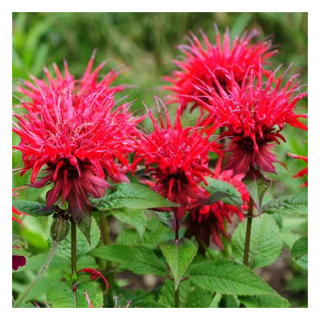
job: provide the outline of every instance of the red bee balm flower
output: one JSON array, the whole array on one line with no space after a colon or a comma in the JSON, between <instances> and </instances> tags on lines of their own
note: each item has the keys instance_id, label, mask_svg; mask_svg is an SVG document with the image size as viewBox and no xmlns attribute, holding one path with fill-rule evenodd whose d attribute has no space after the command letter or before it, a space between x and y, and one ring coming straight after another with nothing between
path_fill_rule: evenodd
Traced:
<instances>
[{"instance_id":1,"label":"red bee balm flower","mask_svg":"<svg viewBox=\"0 0 320 320\"><path fill-rule=\"evenodd\" d=\"M21 151L24 165L21 175L32 169L31 186L41 188L50 183L54 183L53 187L46 195L47 207L53 206L62 194L62 201L67 200L72 217L79 225L83 214L90 214L91 210L88 194L95 198L104 196L106 188L111 187L105 180L105 175L116 181L124 180L123 166L130 168L126 157L132 150L134 144L132 136L135 130L135 121L130 120L131 115L128 111L128 104L124 104L113 111L114 103L113 95L104 96L103 100L100 92L92 95L82 104L75 106L72 99L65 101L65 108L61 110L59 102L54 100L54 92L49 100L50 106L53 110L49 111L47 101L44 96L41 107L36 113L25 103L22 104L30 114L14 115L18 120L18 124L14 123L13 131L21 137L21 143L13 148ZM46 165L44 176L36 183L36 178L41 168Z\"/></svg>"},{"instance_id":2,"label":"red bee balm flower","mask_svg":"<svg viewBox=\"0 0 320 320\"><path fill-rule=\"evenodd\" d=\"M242 221L244 218L243 212L236 206L227 204L221 201L219 201L211 205L202 206L200 200L200 208L190 211L190 215L187 222L188 226L185 236L188 238L194 237L199 244L199 248L202 253L206 252L204 247L208 247L210 242L210 237L212 237L212 242L223 250L224 248L221 238L223 234L227 239L229 236L225 230L224 224L227 220L231 225L231 218L235 213ZM230 183L232 185L238 190L241 195L243 203L242 210L247 210L250 197L245 186L241 181L245 175L241 174L233 176L233 170L222 171L218 179L219 180ZM191 207L196 208L198 204L194 203Z\"/></svg>"},{"instance_id":3,"label":"red bee balm flower","mask_svg":"<svg viewBox=\"0 0 320 320\"><path fill-rule=\"evenodd\" d=\"M59 105L60 110L64 109L67 113L69 106L72 105L76 110L85 108L86 104L90 103L94 103L98 105L102 103L104 99L112 93L115 93L123 90L126 86L122 85L114 87L110 87L111 83L117 78L118 74L115 70L112 70L104 76L100 82L97 82L98 74L107 62L102 63L91 73L95 56L95 51L88 64L86 71L81 79L75 79L73 75L69 72L68 66L66 61L64 60L65 76L63 77L57 65L53 64L56 75L56 79L54 79L47 68L45 66L44 71L48 79L48 83L33 76L30 77L34 82L34 84L29 81L24 81L24 87L20 87L16 89L32 100L27 104L35 113L39 112L42 108L45 99L47 107L50 112L54 111L55 105ZM96 95L95 99L88 99L91 95Z\"/></svg>"},{"instance_id":4,"label":"red bee balm flower","mask_svg":"<svg viewBox=\"0 0 320 320\"><path fill-rule=\"evenodd\" d=\"M308 175L308 167L307 167L303 169L299 172L299 173L293 176L293 178L303 177L304 175ZM300 159L306 162L307 164L308 162L308 157L306 156L300 156L289 153L288 152L288 156L292 157L296 159ZM304 186L308 187L308 181L306 182L300 186L300 188Z\"/></svg>"},{"instance_id":5,"label":"red bee balm flower","mask_svg":"<svg viewBox=\"0 0 320 320\"><path fill-rule=\"evenodd\" d=\"M193 107L200 106L199 102L194 100L191 96L197 96L201 99L206 100L202 93L196 86L200 86L217 87L210 71L215 73L220 84L224 87L227 83L223 72L219 70L221 68L233 73L236 82L241 83L244 79L249 66L254 66L258 67L260 63L267 65L266 60L275 54L270 41L260 41L255 44L250 44L251 39L258 35L258 31L254 30L249 33L245 33L240 39L236 37L230 49L230 38L228 28L225 34L222 45L221 44L218 28L214 24L216 31L216 44L211 44L206 35L200 30L206 47L204 47L195 35L191 32L190 46L182 45L178 47L186 56L183 61L173 61L181 70L173 72L173 76L163 78L174 85L164 88L175 92L176 93L172 98L170 102L180 102L183 111L189 102L193 102ZM268 76L271 73L263 69L263 73Z\"/></svg>"},{"instance_id":6,"label":"red bee balm flower","mask_svg":"<svg viewBox=\"0 0 320 320\"><path fill-rule=\"evenodd\" d=\"M189 200L205 197L205 193L199 186L199 182L207 183L203 176L213 172L208 168L209 157L208 155L210 151L220 153L219 146L215 141L210 141L210 136L205 136L204 131L197 128L199 124L200 119L195 127L182 128L180 120L180 110L178 110L174 126L172 128L167 109L165 109L166 126L160 114L160 120L161 124L160 127L150 111L149 114L154 126L154 132L142 135L137 147L135 159L133 163L133 168L136 169L136 164L143 160L147 170L155 180L152 188L161 195L173 202L180 204L180 207L173 208L176 219L180 221L184 217Z\"/></svg>"},{"instance_id":7,"label":"red bee balm flower","mask_svg":"<svg viewBox=\"0 0 320 320\"><path fill-rule=\"evenodd\" d=\"M299 82L294 81L298 75L294 75L282 89L280 87L285 73L276 79L275 72L271 75L266 83L262 83L262 67L255 71L252 67L248 69L249 78L244 80L240 86L232 75L225 71L225 76L231 81L230 89L226 92L217 79L213 74L218 91L212 88L210 90L210 96L207 103L195 97L194 98L198 101L209 111L215 121L213 127L208 132L215 130L218 126L227 128L227 130L220 135L220 138L227 137L232 139L229 149L225 150L231 153L224 169L234 169L234 174L246 172L250 167L259 166L263 171L277 173L272 162L277 162L276 156L270 152L270 148L273 142L280 143L279 139L286 141L285 137L280 133L286 123L292 126L307 130L307 126L297 120L300 118L307 118L307 114L295 114L294 110L296 103L307 95L307 92L300 93Z\"/></svg>"}]
</instances>

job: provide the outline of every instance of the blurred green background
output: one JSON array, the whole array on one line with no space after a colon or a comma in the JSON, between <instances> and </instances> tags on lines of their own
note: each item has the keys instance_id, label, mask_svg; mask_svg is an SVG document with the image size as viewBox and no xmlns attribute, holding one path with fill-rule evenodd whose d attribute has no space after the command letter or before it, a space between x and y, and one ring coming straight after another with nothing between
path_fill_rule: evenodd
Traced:
<instances>
[{"instance_id":1,"label":"blurred green background","mask_svg":"<svg viewBox=\"0 0 320 320\"><path fill-rule=\"evenodd\" d=\"M43 66L47 65L52 72L52 63L56 62L63 70L63 58L67 59L70 71L77 77L81 77L94 49L97 49L95 66L108 59L108 63L101 73L106 73L113 68L129 67L118 78L115 82L132 86L123 92L117 94L117 99L129 95L128 101L134 101L134 109L144 110L142 100L151 108L154 104L154 95L164 98L169 92L159 89L164 83L162 77L171 74L176 68L171 60L179 59L180 53L175 46L188 43L185 37L191 31L200 37L199 27L206 33L211 42L215 42L215 32L212 24L216 22L222 35L227 27L229 27L232 40L246 30L257 28L260 32L259 40L271 34L274 44L278 46L279 53L270 60L273 70L283 63L282 71L286 70L293 61L293 67L288 71L288 76L299 71L302 85L307 83L307 51L308 19L307 13L13 13L13 93L16 86L31 73L37 77L43 78ZM289 140L274 149L280 160L286 162L290 173L276 163L278 175L268 175L274 181L270 194L274 196L297 193L300 185L307 179L292 179L292 176L305 167L305 162L286 157L286 152L307 156L307 133L301 130L289 127L284 129L284 136ZM28 217L24 221L24 227L14 223L14 231L23 234L30 243L30 250L34 252L45 252L48 248L46 241L45 221ZM302 273L301 277L294 277L290 290L297 290L296 305L305 305L306 275ZM20 199L37 200L44 201L46 191L28 188L20 194ZM294 221L290 219L285 226L289 232L306 233L306 221ZM30 182L30 174L20 177L16 173L13 177L13 188ZM306 113L307 99L298 103L297 112ZM13 168L21 164L21 157L19 153L13 153ZM197 113L184 113L184 122L193 121ZM19 138L13 134L13 144L19 144ZM286 239L288 247L294 240ZM13 97L13 105L19 101ZM174 113L174 105L170 111ZM19 291L19 283L15 289ZM146 121L145 126L151 125Z\"/></svg>"}]
</instances>

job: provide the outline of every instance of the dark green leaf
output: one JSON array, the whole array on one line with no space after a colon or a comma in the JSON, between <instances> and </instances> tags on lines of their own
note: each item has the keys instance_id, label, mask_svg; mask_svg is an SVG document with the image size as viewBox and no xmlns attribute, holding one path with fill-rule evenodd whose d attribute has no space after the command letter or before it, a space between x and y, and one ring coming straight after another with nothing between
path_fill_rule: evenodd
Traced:
<instances>
[{"instance_id":1,"label":"dark green leaf","mask_svg":"<svg viewBox=\"0 0 320 320\"><path fill-rule=\"evenodd\" d=\"M242 181L245 185L250 195L254 201L256 205L258 211L261 216L262 210L262 205L264 196L267 191L270 187L271 185L271 181L265 178L259 171L255 170L251 170Z\"/></svg>"},{"instance_id":2,"label":"dark green leaf","mask_svg":"<svg viewBox=\"0 0 320 320\"><path fill-rule=\"evenodd\" d=\"M122 208L124 209L112 210L112 215L122 222L134 226L140 236L140 238L142 238L145 231L146 225L146 218L144 212L140 209L134 209Z\"/></svg>"},{"instance_id":3,"label":"dark green leaf","mask_svg":"<svg viewBox=\"0 0 320 320\"><path fill-rule=\"evenodd\" d=\"M228 183L223 181L210 178L206 178L208 184L209 185L205 186L206 190L210 193L211 203L213 203L220 200L227 204L239 206L243 205L242 204L242 200L241 196L239 192L235 187Z\"/></svg>"},{"instance_id":4,"label":"dark green leaf","mask_svg":"<svg viewBox=\"0 0 320 320\"><path fill-rule=\"evenodd\" d=\"M83 233L87 240L89 245L91 245L91 236L90 232L91 230L92 218L91 213L89 214L83 214L82 217L81 221L78 224L77 222L77 227L78 225L80 231Z\"/></svg>"},{"instance_id":5,"label":"dark green leaf","mask_svg":"<svg viewBox=\"0 0 320 320\"><path fill-rule=\"evenodd\" d=\"M279 296L269 285L250 269L247 267L226 259L219 259L214 261L209 261L197 264L190 267L190 279L198 286L206 290L213 292L218 292L223 294L244 295L270 295Z\"/></svg>"},{"instance_id":6,"label":"dark green leaf","mask_svg":"<svg viewBox=\"0 0 320 320\"><path fill-rule=\"evenodd\" d=\"M166 276L166 267L165 263L160 260L151 249L145 247L139 246L112 245L111 245L109 246L102 246L92 251L93 255L100 258L120 263L126 268L137 274L152 274L162 276Z\"/></svg>"},{"instance_id":7,"label":"dark green leaf","mask_svg":"<svg viewBox=\"0 0 320 320\"><path fill-rule=\"evenodd\" d=\"M268 215L264 214L261 216L253 219L252 224L250 245L249 258L249 264L252 269L254 269L267 266L275 262L281 253L282 247L282 242L279 231L279 228L273 218ZM244 251L246 234L247 222L245 221L239 224L232 237L232 246L233 252L237 261L242 263L244 255Z\"/></svg>"},{"instance_id":8,"label":"dark green leaf","mask_svg":"<svg viewBox=\"0 0 320 320\"><path fill-rule=\"evenodd\" d=\"M292 258L294 258L297 265L306 270L308 269L308 238L305 236L303 236L295 242L292 248L291 253Z\"/></svg>"},{"instance_id":9,"label":"dark green leaf","mask_svg":"<svg viewBox=\"0 0 320 320\"><path fill-rule=\"evenodd\" d=\"M289 302L285 299L280 296L267 296L262 295L258 296L238 296L238 299L249 308L289 308L290 306Z\"/></svg>"},{"instance_id":10,"label":"dark green leaf","mask_svg":"<svg viewBox=\"0 0 320 320\"><path fill-rule=\"evenodd\" d=\"M175 207L180 205L175 204L164 198L157 193L146 186L141 184L133 183L121 183L115 186L114 190L109 191L107 195L103 198L90 200L93 206L100 211L104 211L123 208L140 209L156 208L165 207Z\"/></svg>"},{"instance_id":11,"label":"dark green leaf","mask_svg":"<svg viewBox=\"0 0 320 320\"><path fill-rule=\"evenodd\" d=\"M308 211L308 193L307 189L306 189L297 195L291 196L283 196L269 202L263 206L263 212L270 214L283 214L294 215L296 214L307 215Z\"/></svg>"},{"instance_id":12,"label":"dark green leaf","mask_svg":"<svg viewBox=\"0 0 320 320\"><path fill-rule=\"evenodd\" d=\"M184 239L180 239L178 243L176 241L172 240L165 242L159 244L161 250L166 259L166 260L169 265L173 275L175 284L175 290L177 290L179 283L185 272L190 263L191 263L197 252L197 248L193 242L187 239L183 238Z\"/></svg>"},{"instance_id":13,"label":"dark green leaf","mask_svg":"<svg viewBox=\"0 0 320 320\"><path fill-rule=\"evenodd\" d=\"M212 294L196 286L189 280L184 280L186 281L181 282L179 286L179 300L181 308L205 308L209 306L212 299ZM161 293L159 299L159 303L160 303L169 307L175 307L174 298L174 284L172 280L167 279L164 285L161 290Z\"/></svg>"},{"instance_id":14,"label":"dark green leaf","mask_svg":"<svg viewBox=\"0 0 320 320\"><path fill-rule=\"evenodd\" d=\"M32 216L38 217L43 216L47 216L59 211L60 210L58 206L53 206L49 208L46 208L46 204L42 204L37 202L29 201L14 200L13 202L12 200L12 204L18 211L26 213Z\"/></svg>"}]
</instances>

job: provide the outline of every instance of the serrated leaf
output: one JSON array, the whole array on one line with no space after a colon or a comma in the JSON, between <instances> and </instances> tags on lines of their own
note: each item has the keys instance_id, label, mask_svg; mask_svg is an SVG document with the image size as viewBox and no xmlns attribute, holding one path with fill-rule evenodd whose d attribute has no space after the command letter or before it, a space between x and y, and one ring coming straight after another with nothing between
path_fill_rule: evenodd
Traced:
<instances>
[{"instance_id":1,"label":"serrated leaf","mask_svg":"<svg viewBox=\"0 0 320 320\"><path fill-rule=\"evenodd\" d=\"M251 170L245 177L242 181L245 185L251 197L254 201L256 205L259 215L261 215L262 211L262 205L264 196L267 191L270 187L271 185L271 181L265 178L259 171L255 170Z\"/></svg>"},{"instance_id":2,"label":"serrated leaf","mask_svg":"<svg viewBox=\"0 0 320 320\"><path fill-rule=\"evenodd\" d=\"M124 229L126 230L122 230L117 239L117 244L122 245L134 245L138 244L140 240L140 236L139 235L135 229Z\"/></svg>"},{"instance_id":3,"label":"serrated leaf","mask_svg":"<svg viewBox=\"0 0 320 320\"><path fill-rule=\"evenodd\" d=\"M124 209L112 210L112 215L122 222L134 226L140 236L140 238L142 238L145 231L146 225L146 218L144 212L140 209L134 209L122 208Z\"/></svg>"},{"instance_id":4,"label":"serrated leaf","mask_svg":"<svg viewBox=\"0 0 320 320\"><path fill-rule=\"evenodd\" d=\"M275 262L281 253L282 249L282 242L278 226L273 218L268 215L264 214L260 217L254 218L252 222L249 257L249 266L254 269L267 266ZM232 249L235 257L241 264L243 260L245 244L246 232L246 221L239 224L232 237Z\"/></svg>"},{"instance_id":5,"label":"serrated leaf","mask_svg":"<svg viewBox=\"0 0 320 320\"><path fill-rule=\"evenodd\" d=\"M220 200L227 204L239 206L243 205L242 204L242 199L240 194L238 190L232 185L228 183L223 181L210 178L206 178L208 184L205 188L210 194L210 198L212 194L212 197L211 202L213 203Z\"/></svg>"},{"instance_id":6,"label":"serrated leaf","mask_svg":"<svg viewBox=\"0 0 320 320\"><path fill-rule=\"evenodd\" d=\"M86 298L85 292L87 292L91 302L94 308L100 307L103 303L102 292L98 292L93 284L88 282L84 282L77 285L76 291L73 291L71 282L66 281L56 281L51 284L47 290L46 296L47 302L51 308L89 308L89 304Z\"/></svg>"},{"instance_id":7,"label":"serrated leaf","mask_svg":"<svg viewBox=\"0 0 320 320\"><path fill-rule=\"evenodd\" d=\"M197 252L197 248L193 242L187 239L183 238L177 242L173 240L168 240L170 241L160 243L159 246L172 272L174 278L175 286L175 290L177 290L179 283L185 272L190 263L191 263Z\"/></svg>"},{"instance_id":8,"label":"serrated leaf","mask_svg":"<svg viewBox=\"0 0 320 320\"><path fill-rule=\"evenodd\" d=\"M285 299L280 296L267 296L262 295L258 296L238 296L238 299L249 308L289 308L290 306L289 302Z\"/></svg>"},{"instance_id":9,"label":"serrated leaf","mask_svg":"<svg viewBox=\"0 0 320 320\"><path fill-rule=\"evenodd\" d=\"M308 270L308 238L305 236L303 236L295 242L292 248L291 253L292 258L294 258L297 265L306 270Z\"/></svg>"},{"instance_id":10,"label":"serrated leaf","mask_svg":"<svg viewBox=\"0 0 320 320\"><path fill-rule=\"evenodd\" d=\"M263 212L270 214L280 214L297 215L295 214L307 215L308 211L308 193L307 189L306 189L297 195L291 196L283 196L269 202L263 206Z\"/></svg>"},{"instance_id":11,"label":"serrated leaf","mask_svg":"<svg viewBox=\"0 0 320 320\"><path fill-rule=\"evenodd\" d=\"M91 254L99 258L105 259L111 261L121 263L124 267L137 274L152 274L162 276L166 276L166 267L165 263L161 261L151 249L145 247L139 246L112 245L111 245L109 246L102 246L92 251Z\"/></svg>"},{"instance_id":12,"label":"serrated leaf","mask_svg":"<svg viewBox=\"0 0 320 320\"><path fill-rule=\"evenodd\" d=\"M79 259L98 245L100 238L100 230L95 219L92 219L90 235L91 239L91 246L88 242L87 239L83 233L79 230L77 230L77 259ZM71 231L65 240L61 242L55 254L67 257L69 260L71 257ZM50 230L51 222L52 224L52 219L50 219L48 225L48 230ZM48 234L48 241L51 245L52 241Z\"/></svg>"},{"instance_id":13,"label":"serrated leaf","mask_svg":"<svg viewBox=\"0 0 320 320\"><path fill-rule=\"evenodd\" d=\"M220 293L216 293L209 306L209 308L218 308L219 306L220 300L221 302L222 294Z\"/></svg>"},{"instance_id":14,"label":"serrated leaf","mask_svg":"<svg viewBox=\"0 0 320 320\"><path fill-rule=\"evenodd\" d=\"M247 267L226 259L218 259L214 261L209 261L197 264L190 267L190 278L194 284L206 290L213 292L218 292L223 294L244 295L266 295L279 296L269 285L250 269Z\"/></svg>"},{"instance_id":15,"label":"serrated leaf","mask_svg":"<svg viewBox=\"0 0 320 320\"><path fill-rule=\"evenodd\" d=\"M27 201L15 200L11 202L13 203L12 204L18 211L23 212L36 217L47 216L59 211L60 209L57 205L53 206L49 208L46 208L46 204L38 203L39 202Z\"/></svg>"},{"instance_id":16,"label":"serrated leaf","mask_svg":"<svg viewBox=\"0 0 320 320\"><path fill-rule=\"evenodd\" d=\"M175 207L180 206L164 198L157 193L146 186L141 184L133 183L121 183L115 186L114 190L110 190L104 198L96 199L91 200L93 207L100 211L105 211L115 209L125 208L138 209L144 209L166 207Z\"/></svg>"},{"instance_id":17,"label":"serrated leaf","mask_svg":"<svg viewBox=\"0 0 320 320\"><path fill-rule=\"evenodd\" d=\"M184 280L186 281L181 282L179 286L179 304L181 308L205 308L209 306L212 299L212 294L196 286L189 280ZM169 307L175 307L174 288L174 283L169 279L167 279L161 290L159 299L159 303L160 303Z\"/></svg>"},{"instance_id":18,"label":"serrated leaf","mask_svg":"<svg viewBox=\"0 0 320 320\"><path fill-rule=\"evenodd\" d=\"M165 225L171 229L173 229L174 223L174 215L172 211L163 211L161 212L157 211L156 214L160 221Z\"/></svg>"}]
</instances>

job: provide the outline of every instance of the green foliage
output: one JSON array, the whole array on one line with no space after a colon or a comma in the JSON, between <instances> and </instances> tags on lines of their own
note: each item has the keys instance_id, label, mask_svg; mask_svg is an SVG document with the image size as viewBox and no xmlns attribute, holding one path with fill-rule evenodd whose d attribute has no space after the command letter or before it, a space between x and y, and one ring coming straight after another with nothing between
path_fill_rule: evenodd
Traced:
<instances>
[{"instance_id":1,"label":"green foliage","mask_svg":"<svg viewBox=\"0 0 320 320\"><path fill-rule=\"evenodd\" d=\"M212 299L212 295L208 292L196 286L189 280L184 280L186 281L181 282L179 286L180 308L205 308L209 306ZM174 293L175 287L174 282L169 279L167 279L161 290L161 293L159 298L159 302L164 305L168 307L175 307L174 298Z\"/></svg>"},{"instance_id":2,"label":"green foliage","mask_svg":"<svg viewBox=\"0 0 320 320\"><path fill-rule=\"evenodd\" d=\"M117 218L120 221L128 224L134 226L138 233L140 237L141 238L142 238L145 231L146 225L146 217L143 211L139 209L135 209L123 208L124 209L112 210L111 214Z\"/></svg>"},{"instance_id":3,"label":"green foliage","mask_svg":"<svg viewBox=\"0 0 320 320\"><path fill-rule=\"evenodd\" d=\"M264 196L267 191L270 187L271 185L271 181L267 179L258 171L251 170L245 177L242 181L245 185L251 197L254 201L256 205L259 215L261 215L262 211L262 205Z\"/></svg>"},{"instance_id":4,"label":"green foliage","mask_svg":"<svg viewBox=\"0 0 320 320\"><path fill-rule=\"evenodd\" d=\"M59 210L58 206L53 206L49 208L46 208L46 206L47 205L32 201L27 201L15 200L11 202L13 203L12 204L18 211L26 213L32 216L38 217L51 215Z\"/></svg>"},{"instance_id":5,"label":"green foliage","mask_svg":"<svg viewBox=\"0 0 320 320\"><path fill-rule=\"evenodd\" d=\"M298 214L303 215L307 215L308 211L308 193L307 189L305 189L297 195L291 196L283 196L269 202L263 206L263 212L270 214L284 214L293 215Z\"/></svg>"},{"instance_id":6,"label":"green foliage","mask_svg":"<svg viewBox=\"0 0 320 320\"><path fill-rule=\"evenodd\" d=\"M157 193L146 186L141 184L133 183L120 183L114 187L114 190L110 190L104 198L96 199L91 200L92 205L99 211L108 211L108 210L125 208L134 209L143 209L165 207L174 207L179 206L164 198Z\"/></svg>"},{"instance_id":7,"label":"green foliage","mask_svg":"<svg viewBox=\"0 0 320 320\"><path fill-rule=\"evenodd\" d=\"M152 274L160 276L166 276L166 267L164 263L159 259L151 249L140 246L111 245L109 246L102 246L92 251L92 254L97 257L111 261L117 262L122 264L122 266L136 274Z\"/></svg>"},{"instance_id":8,"label":"green foliage","mask_svg":"<svg viewBox=\"0 0 320 320\"><path fill-rule=\"evenodd\" d=\"M242 205L242 201L241 196L239 192L235 187L230 184L226 182L210 178L206 178L208 184L209 185L205 186L206 190L210 193L210 204L220 200L227 204L233 205L240 206Z\"/></svg>"},{"instance_id":9,"label":"green foliage","mask_svg":"<svg viewBox=\"0 0 320 320\"><path fill-rule=\"evenodd\" d=\"M272 288L250 269L245 266L238 264L235 262L225 259L219 259L214 261L208 261L194 265L190 267L190 278L194 283L196 285L206 290L213 292L218 292L223 294L244 295L264 295L279 296Z\"/></svg>"},{"instance_id":10,"label":"green foliage","mask_svg":"<svg viewBox=\"0 0 320 320\"><path fill-rule=\"evenodd\" d=\"M102 292L99 291L98 292L93 283L87 282L83 282L77 285L76 291L73 291L73 287L71 283L67 281L54 281L49 287L46 293L46 298L48 303L50 307L57 308L89 308L89 304L86 298L85 291L88 294L90 301L95 309L103 305L103 301Z\"/></svg>"},{"instance_id":11,"label":"green foliage","mask_svg":"<svg viewBox=\"0 0 320 320\"><path fill-rule=\"evenodd\" d=\"M90 232L91 244L88 243L87 239L83 233L78 230L77 235L77 258L79 259L97 246L99 242L100 238L100 230L95 219L92 219L91 230ZM66 257L70 260L71 254L71 232L70 232L65 240L61 242L56 252L57 255L60 255ZM50 226L52 222L53 221L49 221L48 228L48 230L50 230ZM51 240L49 236L49 243L51 243Z\"/></svg>"},{"instance_id":12,"label":"green foliage","mask_svg":"<svg viewBox=\"0 0 320 320\"><path fill-rule=\"evenodd\" d=\"M264 214L261 216L254 219L253 218L251 234L249 257L249 266L253 269L264 267L269 265L275 262L281 253L282 247L282 242L279 231L279 228L273 218L268 215ZM232 237L232 248L235 258L242 263L244 255L246 232L246 220L240 224L238 226Z\"/></svg>"},{"instance_id":13,"label":"green foliage","mask_svg":"<svg viewBox=\"0 0 320 320\"><path fill-rule=\"evenodd\" d=\"M279 296L269 296L260 295L256 296L238 296L238 299L249 308L289 308L290 306L289 302L285 299Z\"/></svg>"},{"instance_id":14,"label":"green foliage","mask_svg":"<svg viewBox=\"0 0 320 320\"><path fill-rule=\"evenodd\" d=\"M21 256L27 257L31 255L30 253L26 251L22 248L16 247L12 247L12 255Z\"/></svg>"},{"instance_id":15,"label":"green foliage","mask_svg":"<svg viewBox=\"0 0 320 320\"><path fill-rule=\"evenodd\" d=\"M178 241L172 240L165 242L159 244L161 250L166 259L166 260L170 267L172 274L174 278L175 286L175 290L177 290L179 283L185 272L187 268L190 264L195 256L197 252L197 248L195 244L191 241L187 239L183 238Z\"/></svg>"},{"instance_id":16,"label":"green foliage","mask_svg":"<svg viewBox=\"0 0 320 320\"><path fill-rule=\"evenodd\" d=\"M297 265L302 268L306 270L308 269L308 238L305 236L303 236L295 242L292 248L291 253L292 258L294 258Z\"/></svg>"}]
</instances>

